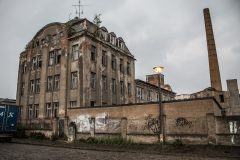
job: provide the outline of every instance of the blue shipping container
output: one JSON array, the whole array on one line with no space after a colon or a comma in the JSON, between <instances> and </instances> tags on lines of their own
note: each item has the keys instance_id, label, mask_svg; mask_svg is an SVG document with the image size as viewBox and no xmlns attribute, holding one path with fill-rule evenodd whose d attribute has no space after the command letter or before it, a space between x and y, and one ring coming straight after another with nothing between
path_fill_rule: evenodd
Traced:
<instances>
[{"instance_id":1,"label":"blue shipping container","mask_svg":"<svg viewBox=\"0 0 240 160\"><path fill-rule=\"evenodd\" d=\"M0 105L0 134L9 133L14 133L17 129L17 121L19 109L17 106L13 105Z\"/></svg>"}]
</instances>

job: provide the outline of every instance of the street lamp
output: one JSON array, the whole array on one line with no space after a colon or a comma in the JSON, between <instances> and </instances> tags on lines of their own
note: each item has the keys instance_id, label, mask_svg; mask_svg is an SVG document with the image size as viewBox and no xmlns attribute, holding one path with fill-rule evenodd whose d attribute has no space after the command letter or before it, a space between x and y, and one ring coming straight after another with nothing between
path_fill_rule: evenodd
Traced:
<instances>
[{"instance_id":1,"label":"street lamp","mask_svg":"<svg viewBox=\"0 0 240 160\"><path fill-rule=\"evenodd\" d=\"M161 87L160 83L161 83L160 77L162 72L163 72L164 67L160 66L157 66L153 68L156 73L157 73L158 77L158 86L159 90L158 94L159 100L159 122L160 126L159 130L160 134L160 137L158 137L161 143L162 141L164 144L165 138L163 132L164 127L163 126L163 113L162 100L162 96Z\"/></svg>"}]
</instances>

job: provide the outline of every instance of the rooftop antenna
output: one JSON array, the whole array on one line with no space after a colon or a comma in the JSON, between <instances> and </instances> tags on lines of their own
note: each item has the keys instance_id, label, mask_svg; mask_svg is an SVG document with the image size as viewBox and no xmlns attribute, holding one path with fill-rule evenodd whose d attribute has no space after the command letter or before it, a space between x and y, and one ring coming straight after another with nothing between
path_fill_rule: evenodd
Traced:
<instances>
[{"instance_id":1,"label":"rooftop antenna","mask_svg":"<svg viewBox=\"0 0 240 160\"><path fill-rule=\"evenodd\" d=\"M82 13L83 15L83 6L87 6L88 5L83 5L81 4L81 0L79 0L78 4L77 5L73 5L76 9L76 14L79 18L79 20ZM81 9L81 7L82 7L82 8Z\"/></svg>"}]
</instances>

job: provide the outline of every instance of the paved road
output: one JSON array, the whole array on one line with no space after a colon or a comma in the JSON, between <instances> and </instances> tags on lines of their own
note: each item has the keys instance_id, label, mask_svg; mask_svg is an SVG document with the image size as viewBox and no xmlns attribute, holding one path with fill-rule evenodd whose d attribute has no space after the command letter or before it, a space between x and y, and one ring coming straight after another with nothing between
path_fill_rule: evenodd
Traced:
<instances>
[{"instance_id":1,"label":"paved road","mask_svg":"<svg viewBox=\"0 0 240 160\"><path fill-rule=\"evenodd\" d=\"M23 144L5 143L0 143L0 160L81 160L110 160L108 159L115 160L161 160L196 160L205 160L224 159L228 159L226 158L203 158L184 156L164 155L144 154L140 153L118 152L101 151L87 150L73 149L67 148L49 147L45 146L27 145Z\"/></svg>"}]
</instances>

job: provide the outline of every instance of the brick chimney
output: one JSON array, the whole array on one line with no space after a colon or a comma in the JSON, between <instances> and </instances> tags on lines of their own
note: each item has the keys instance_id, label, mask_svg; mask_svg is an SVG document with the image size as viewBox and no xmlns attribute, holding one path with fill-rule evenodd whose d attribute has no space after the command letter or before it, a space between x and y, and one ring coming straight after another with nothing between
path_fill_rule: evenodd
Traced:
<instances>
[{"instance_id":1,"label":"brick chimney","mask_svg":"<svg viewBox=\"0 0 240 160\"><path fill-rule=\"evenodd\" d=\"M203 11L204 15L205 25L206 33L207 45L208 49L209 67L210 73L211 87L214 88L219 91L222 91L222 87L220 74L218 62L217 54L214 37L211 20L210 13L208 8L205 8Z\"/></svg>"}]
</instances>

